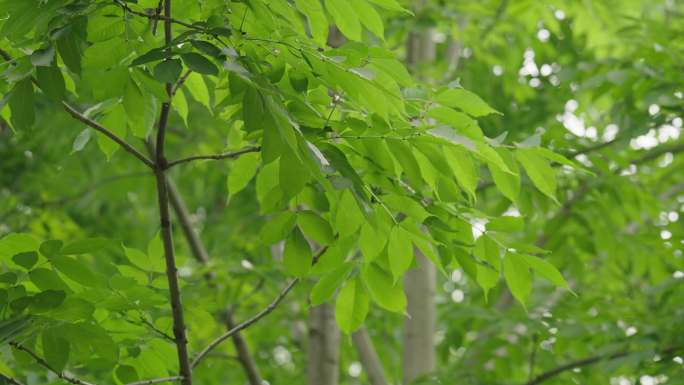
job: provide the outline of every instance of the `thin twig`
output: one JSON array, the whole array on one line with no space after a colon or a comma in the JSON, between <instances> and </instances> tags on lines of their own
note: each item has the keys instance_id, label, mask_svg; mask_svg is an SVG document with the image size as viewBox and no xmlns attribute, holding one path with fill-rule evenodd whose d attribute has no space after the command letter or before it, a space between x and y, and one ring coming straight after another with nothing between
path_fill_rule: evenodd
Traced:
<instances>
[{"instance_id":1,"label":"thin twig","mask_svg":"<svg viewBox=\"0 0 684 385\"><path fill-rule=\"evenodd\" d=\"M112 0L123 9L131 14L147 18L153 20L162 20L169 23L176 24L183 26L187 28L200 31L204 31L204 28L184 22L180 20L175 19L167 15L156 14L149 14L142 12L134 10L127 5L123 2L119 0Z\"/></svg>"},{"instance_id":2,"label":"thin twig","mask_svg":"<svg viewBox=\"0 0 684 385\"><path fill-rule=\"evenodd\" d=\"M3 382L8 383L14 385L24 385L24 384L15 379L4 375L0 373L0 380L5 381Z\"/></svg>"},{"instance_id":3,"label":"thin twig","mask_svg":"<svg viewBox=\"0 0 684 385\"><path fill-rule=\"evenodd\" d=\"M171 92L170 98L172 99L175 95L178 90L184 83L192 72L192 70L187 70L177 81L173 86Z\"/></svg>"},{"instance_id":4,"label":"thin twig","mask_svg":"<svg viewBox=\"0 0 684 385\"><path fill-rule=\"evenodd\" d=\"M195 368L202 360L205 356L223 342L234 334L244 329L249 327L273 311L282 301L292 289L295 286L300 282L300 278L293 278L290 282L277 296L268 306L250 318L235 326L214 340L199 353L192 362L192 368ZM327 250L327 246L319 250L311 264L315 264L323 253Z\"/></svg>"},{"instance_id":5,"label":"thin twig","mask_svg":"<svg viewBox=\"0 0 684 385\"><path fill-rule=\"evenodd\" d=\"M575 361L565 364L545 372L524 384L526 385L536 385L541 383L566 371L594 364L603 361L619 359L633 353L629 351L624 351L606 355L598 355ZM672 353L682 348L680 347L670 347L658 352L664 355Z\"/></svg>"},{"instance_id":6,"label":"thin twig","mask_svg":"<svg viewBox=\"0 0 684 385\"><path fill-rule=\"evenodd\" d=\"M199 155L183 158L168 162L167 167L168 168L172 167L179 164L189 162L196 160L214 160L231 159L236 158L244 154L254 152L259 152L262 148L259 146L254 146L252 147L248 147L244 149L233 152L229 152L220 154Z\"/></svg>"},{"instance_id":7,"label":"thin twig","mask_svg":"<svg viewBox=\"0 0 684 385\"><path fill-rule=\"evenodd\" d=\"M172 382L184 380L182 376L173 376L171 377L167 377L154 379L144 380L134 382L125 384L126 385L149 385L167 382Z\"/></svg>"},{"instance_id":8,"label":"thin twig","mask_svg":"<svg viewBox=\"0 0 684 385\"><path fill-rule=\"evenodd\" d=\"M62 104L64 108L71 116L92 128L100 132L118 144L126 151L130 153L143 162L147 166L154 169L154 163L148 158L134 147L123 139L121 138L98 123L82 114L69 104L63 101Z\"/></svg>"},{"instance_id":9,"label":"thin twig","mask_svg":"<svg viewBox=\"0 0 684 385\"><path fill-rule=\"evenodd\" d=\"M61 379L70 383L77 385L94 385L90 383L72 376L68 375L61 371L55 369L46 361L35 353L31 349L27 348L15 341L11 341L9 344L16 349L24 352L31 356L37 363L56 375Z\"/></svg>"}]
</instances>

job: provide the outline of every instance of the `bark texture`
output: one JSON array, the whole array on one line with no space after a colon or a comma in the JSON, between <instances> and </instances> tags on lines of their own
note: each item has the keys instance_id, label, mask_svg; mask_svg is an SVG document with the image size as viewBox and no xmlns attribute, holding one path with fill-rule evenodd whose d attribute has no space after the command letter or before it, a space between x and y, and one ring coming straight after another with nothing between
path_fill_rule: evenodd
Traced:
<instances>
[{"instance_id":1,"label":"bark texture","mask_svg":"<svg viewBox=\"0 0 684 385\"><path fill-rule=\"evenodd\" d=\"M334 306L330 304L323 304L309 309L309 336L308 345L307 376L309 385L337 385L339 377L339 358L340 332L336 324L334 313Z\"/></svg>"},{"instance_id":2,"label":"bark texture","mask_svg":"<svg viewBox=\"0 0 684 385\"><path fill-rule=\"evenodd\" d=\"M418 267L409 271L405 277L405 290L407 297L407 312L409 316L405 319L404 330L403 363L403 384L409 384L420 376L435 371L435 355L434 339L436 320L436 310L434 300L436 281L436 271L433 265L420 253L416 252Z\"/></svg>"},{"instance_id":3,"label":"bark texture","mask_svg":"<svg viewBox=\"0 0 684 385\"><path fill-rule=\"evenodd\" d=\"M362 327L352 335L352 340L359 358L367 374L370 385L389 385L389 384L385 376L384 369L375 349L371 339L366 329Z\"/></svg>"}]
</instances>

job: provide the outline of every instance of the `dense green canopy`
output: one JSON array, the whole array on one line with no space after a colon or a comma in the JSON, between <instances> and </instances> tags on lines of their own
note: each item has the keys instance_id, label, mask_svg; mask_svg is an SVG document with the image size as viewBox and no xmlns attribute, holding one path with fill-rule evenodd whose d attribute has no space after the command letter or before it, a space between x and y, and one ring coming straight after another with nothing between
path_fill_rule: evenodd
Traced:
<instances>
[{"instance_id":1,"label":"dense green canopy","mask_svg":"<svg viewBox=\"0 0 684 385\"><path fill-rule=\"evenodd\" d=\"M0 0L0 383L21 384L260 384L308 383L312 385L363 384L684 384L684 256L684 171L682 131L684 110L684 4L677 1L602 1L213 0ZM432 265L437 273L430 287L416 289L416 272L429 273ZM343 338L327 343L320 364L315 362L320 336L335 336L339 327ZM415 324L430 336L419 351L409 341ZM335 322L316 327L312 314L334 308ZM421 303L437 312L432 322L412 306ZM417 362L434 354L435 360L423 367Z\"/></svg>"}]
</instances>

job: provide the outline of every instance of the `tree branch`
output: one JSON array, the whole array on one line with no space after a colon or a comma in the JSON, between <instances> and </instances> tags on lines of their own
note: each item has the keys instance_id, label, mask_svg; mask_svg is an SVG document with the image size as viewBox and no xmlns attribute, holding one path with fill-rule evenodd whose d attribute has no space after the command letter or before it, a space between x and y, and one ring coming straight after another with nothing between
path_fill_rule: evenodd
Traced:
<instances>
[{"instance_id":1,"label":"tree branch","mask_svg":"<svg viewBox=\"0 0 684 385\"><path fill-rule=\"evenodd\" d=\"M237 325L220 336L213 341L198 354L192 362L192 367L195 368L202 360L206 355L227 339L236 333L244 329L249 327L273 311L282 301L292 289L295 286L300 282L300 278L294 278L286 287L282 289L275 299L265 308L250 318ZM323 253L327 250L327 246L321 249L313 259L312 264L315 264Z\"/></svg>"},{"instance_id":2,"label":"tree branch","mask_svg":"<svg viewBox=\"0 0 684 385\"><path fill-rule=\"evenodd\" d=\"M209 255L205 248L203 243L198 235L194 230L190 221L190 215L183 199L172 180L167 177L167 183L169 196L171 203L193 255L199 263L204 264L209 263ZM240 333L235 333L232 337L233 343L237 352L237 360L240 362L251 385L262 385L262 380L257 368L256 364L249 351L248 345ZM226 312L226 325L229 330L236 326L233 317L233 306L229 306ZM209 273L204 276L210 283L214 276L213 274ZM150 152L154 152L152 145L148 142ZM263 281L262 279L256 287L261 287Z\"/></svg>"},{"instance_id":3,"label":"tree branch","mask_svg":"<svg viewBox=\"0 0 684 385\"><path fill-rule=\"evenodd\" d=\"M165 137L171 103L171 99L162 104L157 130L155 162L154 166L158 196L160 225L161 225L161 236L163 245L167 279L169 288L169 299L172 311L173 327L174 338L178 357L180 377L183 385L192 385L192 372L187 347L187 339L183 308L174 250L169 205L169 200L165 170L166 166L166 160L164 154ZM166 47L169 47L172 41L171 0L164 0L164 30ZM167 95L171 95L173 84L166 83Z\"/></svg>"},{"instance_id":4,"label":"tree branch","mask_svg":"<svg viewBox=\"0 0 684 385\"><path fill-rule=\"evenodd\" d=\"M100 132L121 146L126 151L130 153L141 161L150 168L154 168L154 163L134 147L121 138L98 123L82 114L66 102L62 101L62 104L64 108L71 116L92 128Z\"/></svg>"},{"instance_id":5,"label":"tree branch","mask_svg":"<svg viewBox=\"0 0 684 385\"><path fill-rule=\"evenodd\" d=\"M162 15L158 13L150 14L134 10L127 5L123 2L119 0L113 0L116 4L120 6L123 10L132 14L153 20L162 20L166 23L171 24L177 24L185 27L191 29L195 30L204 31L204 28L184 22L180 20L175 19L166 14Z\"/></svg>"},{"instance_id":6,"label":"tree branch","mask_svg":"<svg viewBox=\"0 0 684 385\"><path fill-rule=\"evenodd\" d=\"M254 152L259 152L262 148L259 146L252 146L254 147L249 147L234 152L230 152L219 154L203 155L199 155L183 158L168 162L167 168L180 164L197 160L212 160L233 159L238 157L244 154Z\"/></svg>"},{"instance_id":7,"label":"tree branch","mask_svg":"<svg viewBox=\"0 0 684 385\"><path fill-rule=\"evenodd\" d=\"M182 376L173 376L171 377L167 377L154 379L144 380L134 382L125 384L126 385L149 385L167 382L172 382L184 380Z\"/></svg>"},{"instance_id":8,"label":"tree branch","mask_svg":"<svg viewBox=\"0 0 684 385\"><path fill-rule=\"evenodd\" d=\"M90 383L68 375L61 371L55 369L46 361L31 350L27 348L15 341L11 341L9 344L16 349L24 352L31 356L37 363L56 375L61 379L70 383L77 385L94 385Z\"/></svg>"},{"instance_id":9,"label":"tree branch","mask_svg":"<svg viewBox=\"0 0 684 385\"><path fill-rule=\"evenodd\" d=\"M15 379L4 375L0 373L0 380L4 381L6 383L13 385L24 385L24 384Z\"/></svg>"},{"instance_id":10,"label":"tree branch","mask_svg":"<svg viewBox=\"0 0 684 385\"><path fill-rule=\"evenodd\" d=\"M598 355L574 361L560 366L543 373L524 384L527 385L536 385L541 383L566 371L590 365L601 362L601 361L614 360L628 355L635 352L624 351L605 355ZM672 353L679 349L679 347L670 347L658 352L663 355Z\"/></svg>"}]
</instances>

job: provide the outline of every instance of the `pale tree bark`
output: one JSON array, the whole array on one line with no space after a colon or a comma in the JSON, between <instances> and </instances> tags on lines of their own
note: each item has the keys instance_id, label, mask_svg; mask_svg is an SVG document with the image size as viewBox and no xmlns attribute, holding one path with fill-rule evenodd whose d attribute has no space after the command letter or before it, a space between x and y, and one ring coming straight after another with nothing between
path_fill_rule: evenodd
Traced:
<instances>
[{"instance_id":1,"label":"pale tree bark","mask_svg":"<svg viewBox=\"0 0 684 385\"><path fill-rule=\"evenodd\" d=\"M352 341L357 352L359 360L360 360L367 374L370 385L389 385L389 384L385 376L384 369L378 356L371 339L366 329L362 327L359 330L352 334Z\"/></svg>"},{"instance_id":2,"label":"pale tree bark","mask_svg":"<svg viewBox=\"0 0 684 385\"><path fill-rule=\"evenodd\" d=\"M436 321L436 309L434 300L436 283L436 271L433 265L423 256L416 251L417 268L410 270L405 277L405 290L407 297L407 310L408 316L405 320L404 326L403 357L403 384L409 384L418 377L434 371L436 362L434 340Z\"/></svg>"},{"instance_id":3,"label":"pale tree bark","mask_svg":"<svg viewBox=\"0 0 684 385\"><path fill-rule=\"evenodd\" d=\"M434 339L436 327L436 308L434 299L436 287L436 269L416 248L415 253L417 267L409 271L404 278L405 291L407 298L407 309L408 317L405 318L403 335L402 378L404 384L408 384L420 376L433 372L436 366ZM433 28L418 28L409 34L406 44L406 59L408 67L413 70L417 77L420 77L420 66L434 61L436 54ZM415 5L417 15L425 5L425 0L417 0Z\"/></svg>"},{"instance_id":4,"label":"pale tree bark","mask_svg":"<svg viewBox=\"0 0 684 385\"><path fill-rule=\"evenodd\" d=\"M339 361L340 339L340 332L336 324L334 313L334 307L331 303L309 308L309 329L307 371L308 385L337 385L339 377Z\"/></svg>"}]
</instances>

